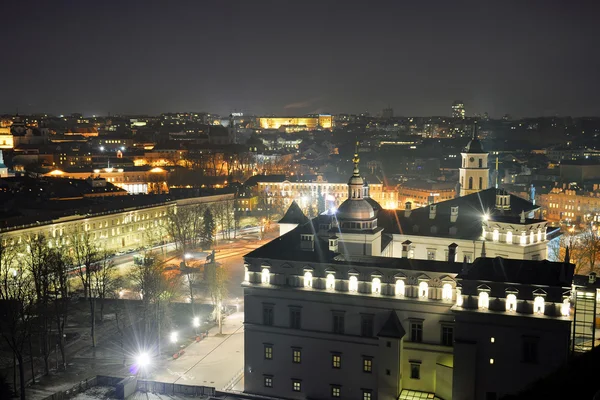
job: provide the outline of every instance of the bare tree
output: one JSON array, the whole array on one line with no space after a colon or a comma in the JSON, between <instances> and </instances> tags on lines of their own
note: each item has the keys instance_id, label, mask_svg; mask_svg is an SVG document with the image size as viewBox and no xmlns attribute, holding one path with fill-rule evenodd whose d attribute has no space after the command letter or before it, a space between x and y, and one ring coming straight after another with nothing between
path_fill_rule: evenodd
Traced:
<instances>
[{"instance_id":1,"label":"bare tree","mask_svg":"<svg viewBox=\"0 0 600 400\"><path fill-rule=\"evenodd\" d=\"M90 311L91 334L92 342L92 347L96 347L95 326L95 299L92 292L92 274L95 264L100 260L100 251L87 231L82 233L75 233L71 238L71 250L77 274L80 279L83 288L84 296L89 301Z\"/></svg>"},{"instance_id":2,"label":"bare tree","mask_svg":"<svg viewBox=\"0 0 600 400\"><path fill-rule=\"evenodd\" d=\"M226 285L228 278L227 271L214 262L205 264L206 271L207 287L214 307L215 317L218 323L219 329L219 334L222 334L222 328L223 316L222 312L224 299L227 295L227 289Z\"/></svg>"},{"instance_id":3,"label":"bare tree","mask_svg":"<svg viewBox=\"0 0 600 400\"><path fill-rule=\"evenodd\" d=\"M55 247L50 250L48 259L50 276L50 293L52 302L54 306L54 315L57 331L57 343L61 353L62 363L64 370L67 365L66 359L65 344L65 329L69 313L69 281L68 270L71 263L64 248Z\"/></svg>"},{"instance_id":4,"label":"bare tree","mask_svg":"<svg viewBox=\"0 0 600 400\"><path fill-rule=\"evenodd\" d=\"M29 342L32 332L32 325L36 300L32 274L25 270L19 269L15 258L16 254L15 248L0 240L0 298L1 302L0 309L0 317L2 321L0 325L0 333L13 353L19 372L20 398L25 400L26 396L25 389L25 346ZM13 383L16 392L16 376ZM16 369L16 365L12 366Z\"/></svg>"},{"instance_id":5,"label":"bare tree","mask_svg":"<svg viewBox=\"0 0 600 400\"><path fill-rule=\"evenodd\" d=\"M585 266L590 272L594 272L595 267L600 259L600 237L597 232L588 226L586 229L577 236L582 253L582 260Z\"/></svg>"},{"instance_id":6,"label":"bare tree","mask_svg":"<svg viewBox=\"0 0 600 400\"><path fill-rule=\"evenodd\" d=\"M109 253L105 250L100 253L100 259L94 266L91 271L90 279L91 283L91 291L93 296L99 300L100 306L100 322L103 324L105 303L106 298L112 298L113 296L121 285L121 280L117 273L114 262L112 260Z\"/></svg>"}]
</instances>

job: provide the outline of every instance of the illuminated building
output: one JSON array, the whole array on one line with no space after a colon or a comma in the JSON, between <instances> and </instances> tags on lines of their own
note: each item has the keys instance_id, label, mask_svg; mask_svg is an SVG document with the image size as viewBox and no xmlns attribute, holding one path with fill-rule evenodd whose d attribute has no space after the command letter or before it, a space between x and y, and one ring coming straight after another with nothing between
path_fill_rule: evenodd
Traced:
<instances>
[{"instance_id":1,"label":"illuminated building","mask_svg":"<svg viewBox=\"0 0 600 400\"><path fill-rule=\"evenodd\" d=\"M587 192L579 190L570 189L554 188L548 193L539 195L538 201L540 206L544 207L544 215L547 220L554 222L583 223L591 223L600 224L600 192L597 187L593 192Z\"/></svg>"},{"instance_id":2,"label":"illuminated building","mask_svg":"<svg viewBox=\"0 0 600 400\"><path fill-rule=\"evenodd\" d=\"M291 131L298 130L331 130L334 124L332 115L316 115L318 116L295 117L258 117L258 123L261 129L278 129L282 128L287 131L288 127Z\"/></svg>"},{"instance_id":3,"label":"illuminated building","mask_svg":"<svg viewBox=\"0 0 600 400\"><path fill-rule=\"evenodd\" d=\"M452 105L452 117L454 118L465 119L465 110L464 103L461 101L456 100Z\"/></svg>"},{"instance_id":4,"label":"illuminated building","mask_svg":"<svg viewBox=\"0 0 600 400\"><path fill-rule=\"evenodd\" d=\"M13 136L11 132L10 127L0 127L0 149L12 149L14 146L14 141Z\"/></svg>"},{"instance_id":5,"label":"illuminated building","mask_svg":"<svg viewBox=\"0 0 600 400\"><path fill-rule=\"evenodd\" d=\"M429 182L409 182L399 186L398 191L398 203L402 205L408 202L412 203L412 207L416 208L452 199L456 196L455 189L455 184L451 183Z\"/></svg>"},{"instance_id":6,"label":"illuminated building","mask_svg":"<svg viewBox=\"0 0 600 400\"><path fill-rule=\"evenodd\" d=\"M284 235L245 255L244 304L244 392L273 398L300 399L340 398L369 400L442 399L470 400L499 398L520 391L532 382L551 372L569 359L571 325L569 295L574 268L572 264L535 260L529 251L545 251L547 239L543 233L520 243L520 235L507 235L507 229L545 228L545 221L525 219L520 214L536 207L525 200L492 189L415 210L384 210L368 196L369 187L360 176L356 154L354 171L346 186L347 197L337 210L322 214L311 220L303 216L299 207L292 205L282 220ZM468 252L474 252L476 241L479 246L476 260L461 262ZM512 246L517 257L503 256ZM490 214L483 220L481 208L489 210Z\"/></svg>"},{"instance_id":7,"label":"illuminated building","mask_svg":"<svg viewBox=\"0 0 600 400\"><path fill-rule=\"evenodd\" d=\"M461 154L462 158L461 166L459 170L460 180L460 195L462 196L488 189L489 185L488 153L484 151L480 140L477 135L477 125L473 130L473 136Z\"/></svg>"},{"instance_id":8,"label":"illuminated building","mask_svg":"<svg viewBox=\"0 0 600 400\"><path fill-rule=\"evenodd\" d=\"M131 194L168 193L167 176L167 171L158 167L140 167L118 168L107 167L105 168L91 170L71 169L54 169L43 176L54 177L52 176L77 179L87 179L90 177L98 177L102 178L116 186L122 188Z\"/></svg>"}]
</instances>

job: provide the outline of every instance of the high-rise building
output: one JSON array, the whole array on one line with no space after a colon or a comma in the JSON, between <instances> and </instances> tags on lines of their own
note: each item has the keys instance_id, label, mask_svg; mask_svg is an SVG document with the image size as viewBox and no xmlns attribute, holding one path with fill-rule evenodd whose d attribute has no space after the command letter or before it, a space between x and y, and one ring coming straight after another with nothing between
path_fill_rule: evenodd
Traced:
<instances>
[{"instance_id":1,"label":"high-rise building","mask_svg":"<svg viewBox=\"0 0 600 400\"><path fill-rule=\"evenodd\" d=\"M477 136L477 124L473 129L473 136L461 154L462 158L462 163L460 169L460 196L462 196L488 189L489 185L488 153L484 151L481 142Z\"/></svg>"},{"instance_id":2,"label":"high-rise building","mask_svg":"<svg viewBox=\"0 0 600 400\"><path fill-rule=\"evenodd\" d=\"M452 105L452 116L453 118L457 118L464 119L465 117L465 107L463 102L458 100L456 100Z\"/></svg>"}]
</instances>

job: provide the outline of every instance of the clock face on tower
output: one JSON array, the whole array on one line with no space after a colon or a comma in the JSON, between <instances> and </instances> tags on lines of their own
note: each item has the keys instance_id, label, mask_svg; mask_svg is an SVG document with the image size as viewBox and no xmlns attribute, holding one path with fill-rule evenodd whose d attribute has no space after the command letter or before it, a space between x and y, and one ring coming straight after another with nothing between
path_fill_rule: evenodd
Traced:
<instances>
[{"instance_id":1,"label":"clock face on tower","mask_svg":"<svg viewBox=\"0 0 600 400\"><path fill-rule=\"evenodd\" d=\"M472 157L468 160L471 162L474 162L474 157Z\"/></svg>"}]
</instances>

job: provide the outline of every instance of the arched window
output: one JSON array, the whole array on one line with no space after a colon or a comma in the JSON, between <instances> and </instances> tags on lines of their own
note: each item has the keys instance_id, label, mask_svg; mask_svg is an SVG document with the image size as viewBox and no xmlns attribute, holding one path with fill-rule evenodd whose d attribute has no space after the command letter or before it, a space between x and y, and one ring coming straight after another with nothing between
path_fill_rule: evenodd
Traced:
<instances>
[{"instance_id":1,"label":"arched window","mask_svg":"<svg viewBox=\"0 0 600 400\"><path fill-rule=\"evenodd\" d=\"M481 177L479 177L479 189L483 189L483 178Z\"/></svg>"},{"instance_id":2,"label":"arched window","mask_svg":"<svg viewBox=\"0 0 600 400\"><path fill-rule=\"evenodd\" d=\"M244 282L249 282L249 271L247 266L245 266L244 269Z\"/></svg>"},{"instance_id":3,"label":"arched window","mask_svg":"<svg viewBox=\"0 0 600 400\"><path fill-rule=\"evenodd\" d=\"M530 231L530 243L533 243L534 241L534 235L533 231Z\"/></svg>"},{"instance_id":4,"label":"arched window","mask_svg":"<svg viewBox=\"0 0 600 400\"><path fill-rule=\"evenodd\" d=\"M570 314L570 302L568 298L565 298L562 303L561 306L561 315L564 317L568 317Z\"/></svg>"},{"instance_id":5,"label":"arched window","mask_svg":"<svg viewBox=\"0 0 600 400\"><path fill-rule=\"evenodd\" d=\"M540 242L542 241L542 234L541 229L538 229L537 236L537 241Z\"/></svg>"},{"instance_id":6,"label":"arched window","mask_svg":"<svg viewBox=\"0 0 600 400\"><path fill-rule=\"evenodd\" d=\"M349 281L349 291L352 292L357 292L358 290L358 280L356 276L350 276Z\"/></svg>"},{"instance_id":7,"label":"arched window","mask_svg":"<svg viewBox=\"0 0 600 400\"><path fill-rule=\"evenodd\" d=\"M541 296L536 296L534 300L534 313L543 315L545 310L545 301L543 297Z\"/></svg>"},{"instance_id":8,"label":"arched window","mask_svg":"<svg viewBox=\"0 0 600 400\"><path fill-rule=\"evenodd\" d=\"M404 280L400 279L398 279L396 280L395 291L395 295L398 296L405 296L405 284Z\"/></svg>"},{"instance_id":9,"label":"arched window","mask_svg":"<svg viewBox=\"0 0 600 400\"><path fill-rule=\"evenodd\" d=\"M464 304L463 303L462 291L460 287L457 287L456 290L456 305L460 307Z\"/></svg>"},{"instance_id":10,"label":"arched window","mask_svg":"<svg viewBox=\"0 0 600 400\"><path fill-rule=\"evenodd\" d=\"M326 288L329 290L334 290L335 288L335 278L333 274L331 273L329 273L326 278Z\"/></svg>"},{"instance_id":11,"label":"arched window","mask_svg":"<svg viewBox=\"0 0 600 400\"><path fill-rule=\"evenodd\" d=\"M304 275L304 287L306 288L310 288L312 287L313 279L312 273L310 271L306 271Z\"/></svg>"},{"instance_id":12,"label":"arched window","mask_svg":"<svg viewBox=\"0 0 600 400\"><path fill-rule=\"evenodd\" d=\"M512 244L512 235L513 237L512 231L507 231L506 234L506 243L511 244Z\"/></svg>"},{"instance_id":13,"label":"arched window","mask_svg":"<svg viewBox=\"0 0 600 400\"><path fill-rule=\"evenodd\" d=\"M419 297L422 298L428 298L428 283L424 281L423 281L419 283Z\"/></svg>"},{"instance_id":14,"label":"arched window","mask_svg":"<svg viewBox=\"0 0 600 400\"><path fill-rule=\"evenodd\" d=\"M270 284L270 272L269 268L263 268L261 274L261 283L264 284Z\"/></svg>"},{"instance_id":15,"label":"arched window","mask_svg":"<svg viewBox=\"0 0 600 400\"><path fill-rule=\"evenodd\" d=\"M479 291L478 304L478 308L481 309L488 309L489 307L489 295L487 292L483 291L481 291L480 293Z\"/></svg>"},{"instance_id":16,"label":"arched window","mask_svg":"<svg viewBox=\"0 0 600 400\"><path fill-rule=\"evenodd\" d=\"M479 158L478 161L479 168L482 168L483 167L482 160L483 162L482 158ZM481 177L480 180L481 182Z\"/></svg>"},{"instance_id":17,"label":"arched window","mask_svg":"<svg viewBox=\"0 0 600 400\"><path fill-rule=\"evenodd\" d=\"M381 292L381 279L376 277L372 279L372 283L371 288L372 294L380 294Z\"/></svg>"},{"instance_id":18,"label":"arched window","mask_svg":"<svg viewBox=\"0 0 600 400\"><path fill-rule=\"evenodd\" d=\"M472 189L473 187L473 177L469 177L469 180L468 189Z\"/></svg>"},{"instance_id":19,"label":"arched window","mask_svg":"<svg viewBox=\"0 0 600 400\"><path fill-rule=\"evenodd\" d=\"M517 299L515 294L508 294L506 298L506 311L516 311L517 303Z\"/></svg>"},{"instance_id":20,"label":"arched window","mask_svg":"<svg viewBox=\"0 0 600 400\"><path fill-rule=\"evenodd\" d=\"M444 283L442 289L442 299L445 300L452 300L452 285L449 283Z\"/></svg>"}]
</instances>

